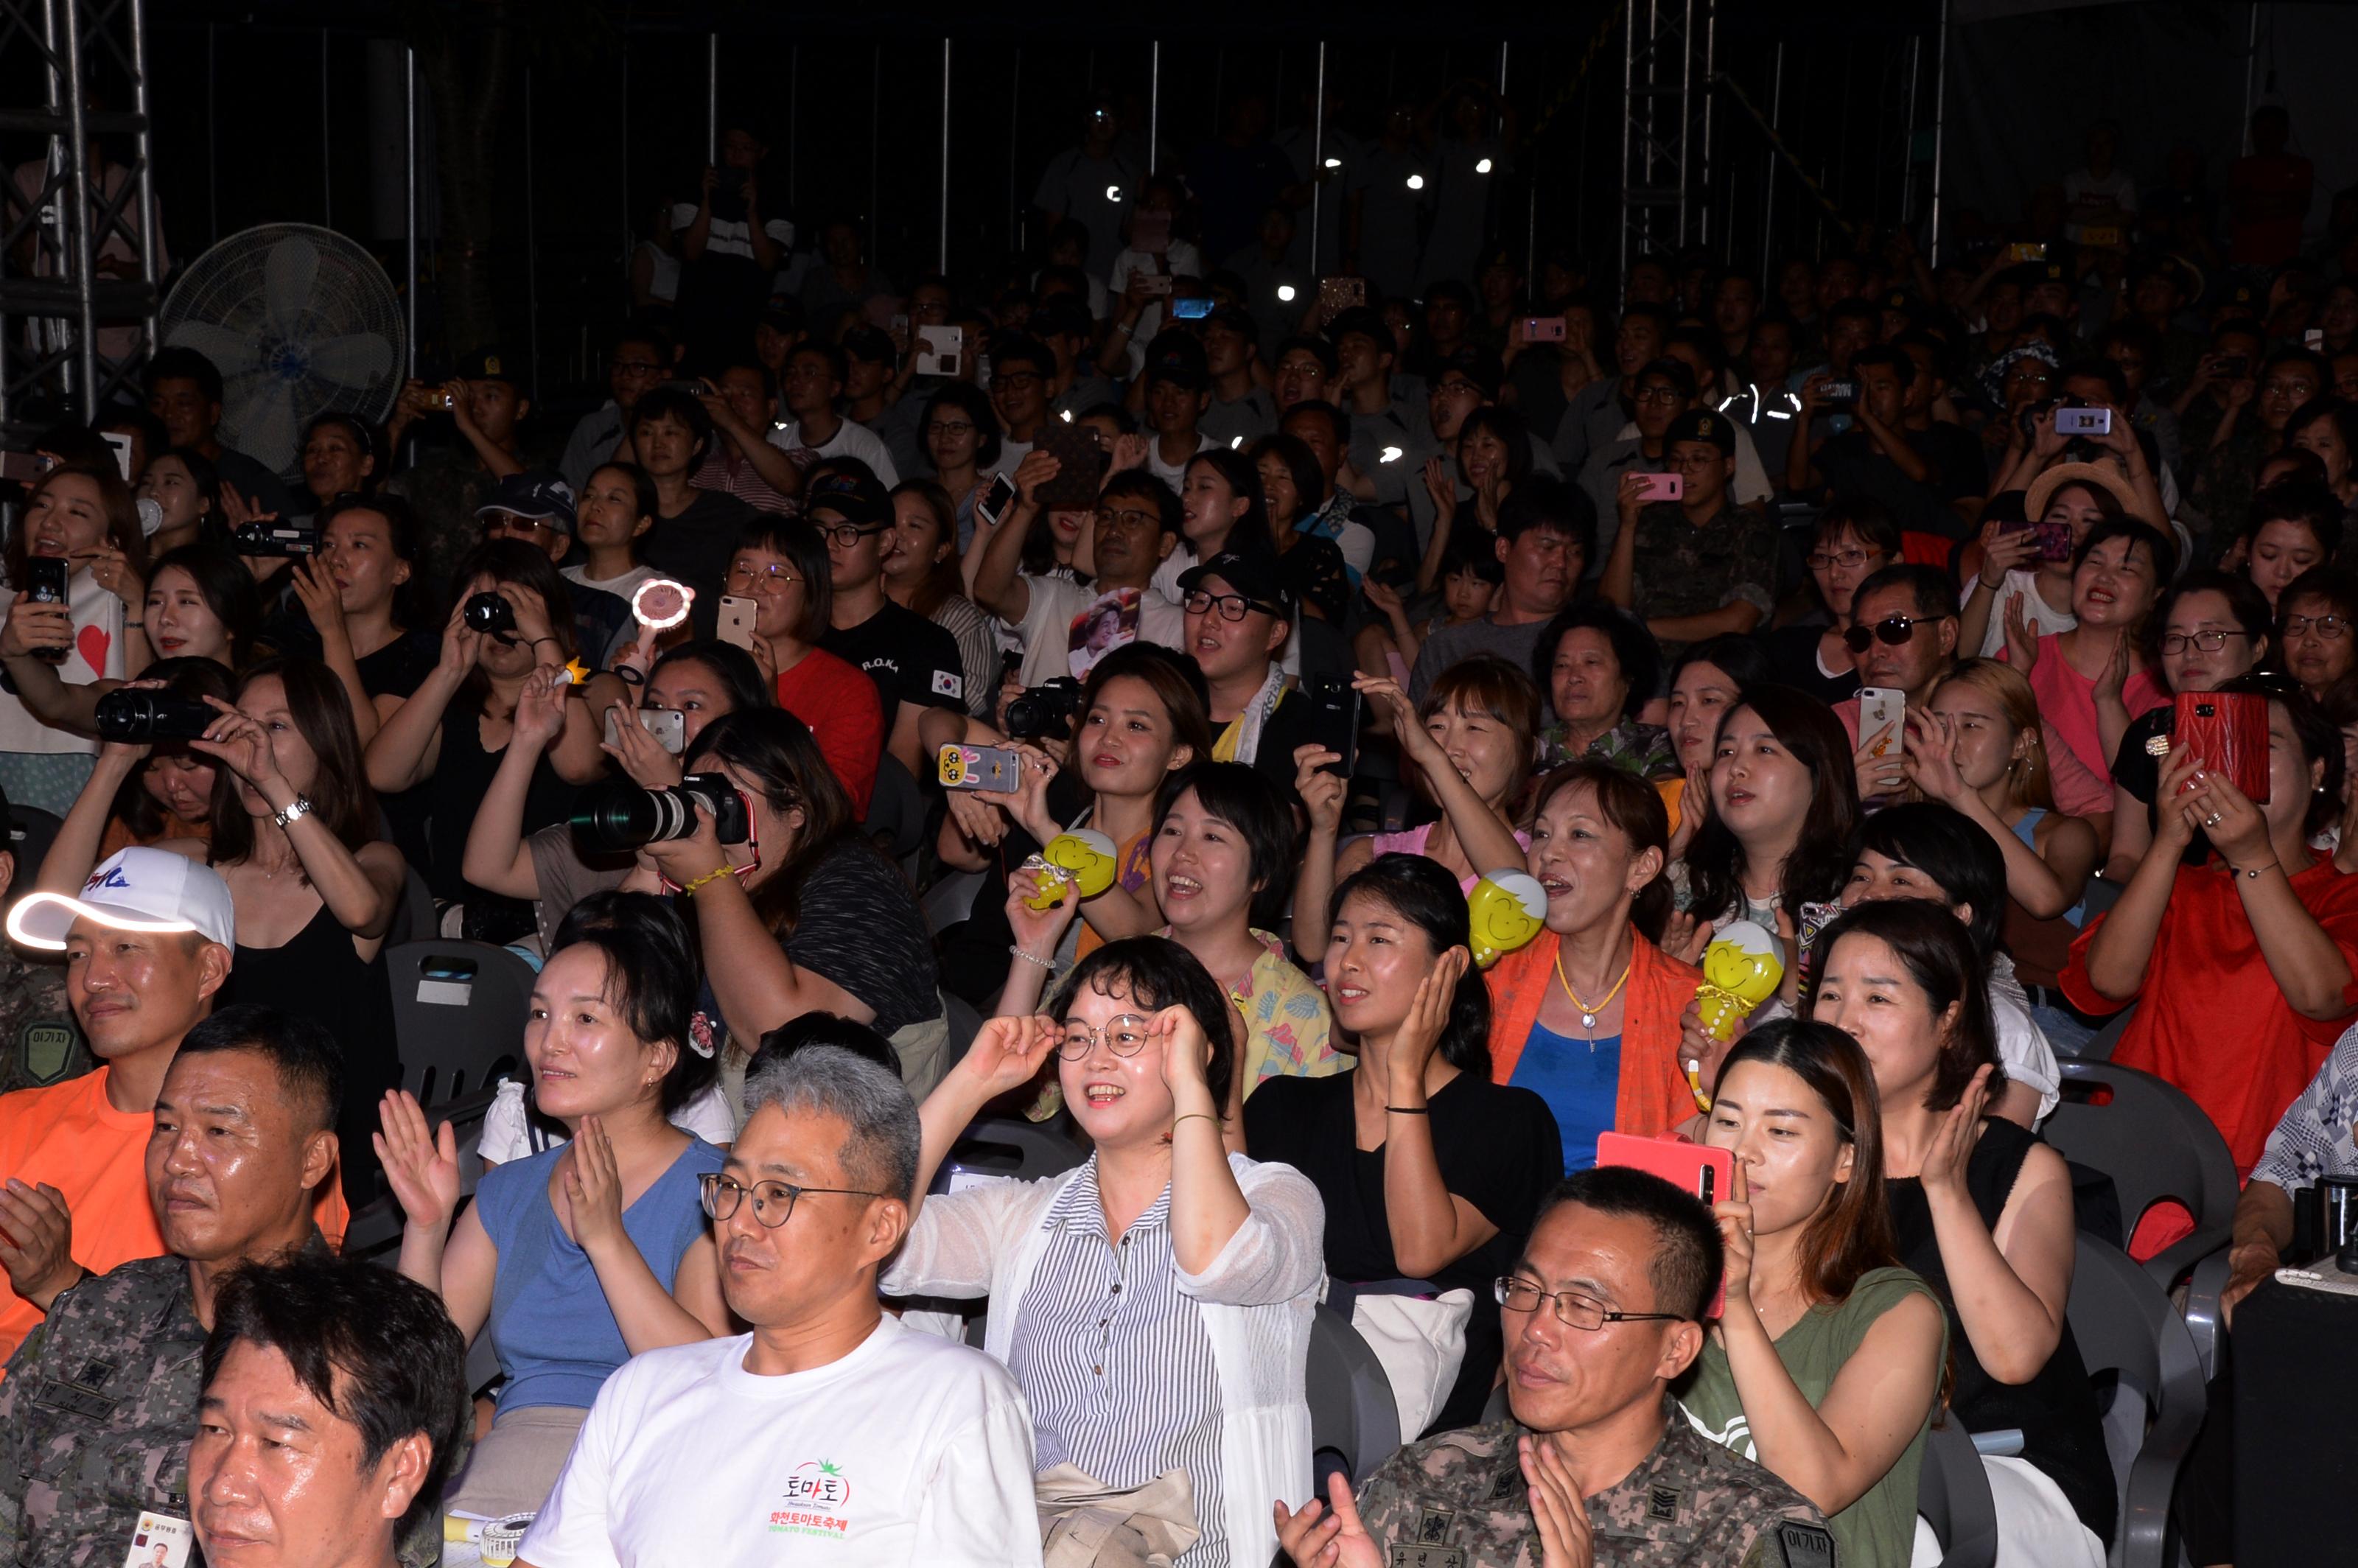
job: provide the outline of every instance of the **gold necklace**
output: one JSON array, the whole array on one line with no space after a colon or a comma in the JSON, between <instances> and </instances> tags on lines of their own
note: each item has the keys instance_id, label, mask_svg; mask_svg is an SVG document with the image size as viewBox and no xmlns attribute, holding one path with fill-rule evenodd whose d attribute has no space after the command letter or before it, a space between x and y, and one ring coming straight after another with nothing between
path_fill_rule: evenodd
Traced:
<instances>
[{"instance_id":1,"label":"gold necklace","mask_svg":"<svg viewBox=\"0 0 2358 1568\"><path fill-rule=\"evenodd\" d=\"M1634 950L1630 962L1626 965L1622 974L1601 1000L1593 1004L1581 998L1571 985L1563 968L1560 946L1554 957L1554 972L1563 991L1580 1011L1582 1026L1593 1033L1599 1014L1611 1004L1626 984L1634 968Z\"/></svg>"}]
</instances>

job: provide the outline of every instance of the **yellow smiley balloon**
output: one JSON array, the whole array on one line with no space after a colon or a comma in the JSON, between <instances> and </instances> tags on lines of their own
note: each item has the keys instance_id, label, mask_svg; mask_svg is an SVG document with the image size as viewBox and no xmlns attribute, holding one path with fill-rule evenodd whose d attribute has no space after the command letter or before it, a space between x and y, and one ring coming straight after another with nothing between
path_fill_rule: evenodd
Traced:
<instances>
[{"instance_id":1,"label":"yellow smiley balloon","mask_svg":"<svg viewBox=\"0 0 2358 1568\"><path fill-rule=\"evenodd\" d=\"M1075 829L1060 834L1043 848L1041 858L1046 864L1041 892L1027 903L1035 910L1046 910L1061 897L1063 883L1070 881L1084 898L1097 896L1113 884L1119 867L1117 848L1109 837L1095 830Z\"/></svg>"},{"instance_id":2,"label":"yellow smiley balloon","mask_svg":"<svg viewBox=\"0 0 2358 1568\"><path fill-rule=\"evenodd\" d=\"M1535 878L1521 871L1503 870L1485 872L1467 895L1472 957L1477 968L1487 969L1503 955L1527 946L1542 930L1547 908L1547 894Z\"/></svg>"},{"instance_id":3,"label":"yellow smiley balloon","mask_svg":"<svg viewBox=\"0 0 2358 1568\"><path fill-rule=\"evenodd\" d=\"M1732 1039L1736 1022L1775 992L1785 972L1774 940L1758 922L1736 921L1722 928L1704 951L1702 968L1704 979L1696 991L1703 1027L1717 1040Z\"/></svg>"}]
</instances>

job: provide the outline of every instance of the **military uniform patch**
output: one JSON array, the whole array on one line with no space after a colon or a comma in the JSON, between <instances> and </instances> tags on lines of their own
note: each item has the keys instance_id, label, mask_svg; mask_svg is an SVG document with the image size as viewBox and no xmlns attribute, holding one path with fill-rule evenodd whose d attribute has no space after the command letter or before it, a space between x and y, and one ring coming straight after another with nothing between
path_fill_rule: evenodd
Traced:
<instances>
[{"instance_id":1,"label":"military uniform patch","mask_svg":"<svg viewBox=\"0 0 2358 1568\"><path fill-rule=\"evenodd\" d=\"M1787 1519L1778 1525L1777 1536L1787 1568L1833 1568L1835 1558L1834 1545L1829 1530L1823 1527Z\"/></svg>"},{"instance_id":2,"label":"military uniform patch","mask_svg":"<svg viewBox=\"0 0 2358 1568\"><path fill-rule=\"evenodd\" d=\"M1649 1488L1648 1515L1652 1519L1662 1521L1675 1521L1679 1517L1682 1494L1680 1488L1657 1485Z\"/></svg>"},{"instance_id":3,"label":"military uniform patch","mask_svg":"<svg viewBox=\"0 0 2358 1568\"><path fill-rule=\"evenodd\" d=\"M1421 1509L1416 1538L1420 1544L1440 1544L1447 1541L1455 1510L1433 1508Z\"/></svg>"},{"instance_id":4,"label":"military uniform patch","mask_svg":"<svg viewBox=\"0 0 2358 1568\"><path fill-rule=\"evenodd\" d=\"M1466 1568L1467 1555L1464 1548L1428 1546L1412 1543L1394 1543L1389 1550L1389 1568Z\"/></svg>"},{"instance_id":5,"label":"military uniform patch","mask_svg":"<svg viewBox=\"0 0 2358 1568\"><path fill-rule=\"evenodd\" d=\"M49 1019L27 1020L18 1032L17 1049L24 1087L46 1087L70 1076L75 1063L80 1036L71 1023Z\"/></svg>"}]
</instances>

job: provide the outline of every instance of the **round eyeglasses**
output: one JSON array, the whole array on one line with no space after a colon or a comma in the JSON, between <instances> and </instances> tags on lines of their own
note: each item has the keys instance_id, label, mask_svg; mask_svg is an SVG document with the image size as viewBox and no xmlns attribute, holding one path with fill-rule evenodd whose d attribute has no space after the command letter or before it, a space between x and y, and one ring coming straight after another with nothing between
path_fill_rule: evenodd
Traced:
<instances>
[{"instance_id":1,"label":"round eyeglasses","mask_svg":"<svg viewBox=\"0 0 2358 1568\"><path fill-rule=\"evenodd\" d=\"M1073 1022L1065 1025L1058 1044L1058 1053L1065 1060L1080 1060L1096 1045L1101 1042L1117 1057L1134 1057L1143 1050L1147 1043L1150 1020L1138 1014L1120 1014L1109 1020L1098 1030Z\"/></svg>"},{"instance_id":2,"label":"round eyeglasses","mask_svg":"<svg viewBox=\"0 0 2358 1568\"><path fill-rule=\"evenodd\" d=\"M788 1222L798 1198L806 1194L829 1194L874 1197L885 1195L868 1190L804 1186L773 1180L760 1181L748 1185L720 1173L706 1173L699 1177L701 1205L705 1213L715 1221L726 1221L733 1216L749 1194L752 1197L754 1219L765 1228L777 1228Z\"/></svg>"}]
</instances>

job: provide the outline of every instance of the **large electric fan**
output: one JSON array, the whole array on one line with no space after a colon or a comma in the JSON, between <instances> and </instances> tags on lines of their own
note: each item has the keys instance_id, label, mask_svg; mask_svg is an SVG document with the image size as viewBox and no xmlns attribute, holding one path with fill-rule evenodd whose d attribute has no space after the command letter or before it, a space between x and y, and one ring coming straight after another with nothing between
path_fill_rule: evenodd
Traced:
<instances>
[{"instance_id":1,"label":"large electric fan","mask_svg":"<svg viewBox=\"0 0 2358 1568\"><path fill-rule=\"evenodd\" d=\"M220 440L284 475L296 470L304 427L322 412L346 412L373 424L389 416L401 385L406 349L405 322L394 285L373 257L348 237L320 226L286 223L257 226L219 242L187 267L164 305L159 326L162 343L200 351L221 370L225 386Z\"/></svg>"}]
</instances>

